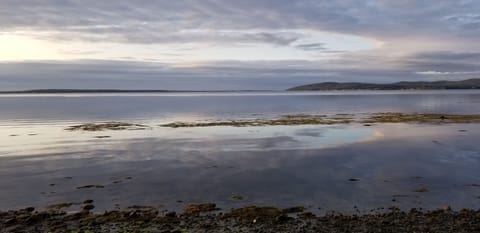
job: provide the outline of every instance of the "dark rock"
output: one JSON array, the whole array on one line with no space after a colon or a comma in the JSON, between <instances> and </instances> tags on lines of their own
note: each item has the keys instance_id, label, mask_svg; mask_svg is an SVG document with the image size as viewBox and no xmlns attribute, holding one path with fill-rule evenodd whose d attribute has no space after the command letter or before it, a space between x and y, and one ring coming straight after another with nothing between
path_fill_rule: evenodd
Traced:
<instances>
[{"instance_id":1,"label":"dark rock","mask_svg":"<svg viewBox=\"0 0 480 233\"><path fill-rule=\"evenodd\" d=\"M239 201L244 199L242 196L238 195L233 195L229 198L232 200Z\"/></svg>"},{"instance_id":2,"label":"dark rock","mask_svg":"<svg viewBox=\"0 0 480 233\"><path fill-rule=\"evenodd\" d=\"M44 221L50 217L51 216L47 213L43 212L41 213L33 214L24 221L28 224L33 224L39 222Z\"/></svg>"},{"instance_id":3,"label":"dark rock","mask_svg":"<svg viewBox=\"0 0 480 233\"><path fill-rule=\"evenodd\" d=\"M173 212L169 212L165 214L166 217L170 217L173 218L177 217L176 212L172 211Z\"/></svg>"},{"instance_id":4,"label":"dark rock","mask_svg":"<svg viewBox=\"0 0 480 233\"><path fill-rule=\"evenodd\" d=\"M97 188L104 188L104 185L83 185L85 186L80 186L76 188L78 189L82 189Z\"/></svg>"},{"instance_id":5,"label":"dark rock","mask_svg":"<svg viewBox=\"0 0 480 233\"><path fill-rule=\"evenodd\" d=\"M32 212L36 209L33 207L28 207L22 210L28 212Z\"/></svg>"},{"instance_id":6,"label":"dark rock","mask_svg":"<svg viewBox=\"0 0 480 233\"><path fill-rule=\"evenodd\" d=\"M93 200L89 199L87 200L86 200L82 203L85 204L90 204L94 202Z\"/></svg>"},{"instance_id":7,"label":"dark rock","mask_svg":"<svg viewBox=\"0 0 480 233\"><path fill-rule=\"evenodd\" d=\"M225 218L236 218L241 220L244 221L250 222L254 220L261 219L273 219L278 216L282 214L282 211L276 208L272 207L265 207L250 206L246 207L232 210L230 213L223 214Z\"/></svg>"},{"instance_id":8,"label":"dark rock","mask_svg":"<svg viewBox=\"0 0 480 233\"><path fill-rule=\"evenodd\" d=\"M204 212L209 212L217 210L219 210L214 203L207 203L203 204L191 204L187 205L184 211L185 214L190 215L195 215Z\"/></svg>"},{"instance_id":9,"label":"dark rock","mask_svg":"<svg viewBox=\"0 0 480 233\"><path fill-rule=\"evenodd\" d=\"M309 219L307 218L314 218L316 217L315 214L314 214L310 212L304 212L306 213L302 213L298 215L300 217Z\"/></svg>"},{"instance_id":10,"label":"dark rock","mask_svg":"<svg viewBox=\"0 0 480 233\"><path fill-rule=\"evenodd\" d=\"M59 209L68 208L72 206L72 205L76 205L80 203L66 202L68 203L60 203L47 206L47 209Z\"/></svg>"},{"instance_id":11,"label":"dark rock","mask_svg":"<svg viewBox=\"0 0 480 233\"><path fill-rule=\"evenodd\" d=\"M275 218L275 222L281 224L286 223L288 221L293 219L293 218L286 216L288 215L282 214L276 217Z\"/></svg>"},{"instance_id":12,"label":"dark rock","mask_svg":"<svg viewBox=\"0 0 480 233\"><path fill-rule=\"evenodd\" d=\"M425 192L429 192L429 189L425 187L421 187L421 188L414 190L415 192L424 193Z\"/></svg>"},{"instance_id":13,"label":"dark rock","mask_svg":"<svg viewBox=\"0 0 480 233\"><path fill-rule=\"evenodd\" d=\"M95 208L95 206L90 204L89 205L85 205L82 209L86 211L89 211Z\"/></svg>"},{"instance_id":14,"label":"dark rock","mask_svg":"<svg viewBox=\"0 0 480 233\"><path fill-rule=\"evenodd\" d=\"M7 225L12 225L16 223L17 223L17 219L15 218L11 218L9 219L8 219L3 223Z\"/></svg>"},{"instance_id":15,"label":"dark rock","mask_svg":"<svg viewBox=\"0 0 480 233\"><path fill-rule=\"evenodd\" d=\"M292 213L298 213L303 212L305 211L305 207L301 206L296 206L298 207L292 207L283 209L282 212L287 214Z\"/></svg>"}]
</instances>

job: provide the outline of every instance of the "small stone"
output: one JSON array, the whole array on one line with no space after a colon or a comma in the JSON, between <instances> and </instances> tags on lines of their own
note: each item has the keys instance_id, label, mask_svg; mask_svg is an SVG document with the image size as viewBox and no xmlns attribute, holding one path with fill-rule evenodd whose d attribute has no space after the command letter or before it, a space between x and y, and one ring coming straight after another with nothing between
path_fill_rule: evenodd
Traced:
<instances>
[{"instance_id":1,"label":"small stone","mask_svg":"<svg viewBox=\"0 0 480 233\"><path fill-rule=\"evenodd\" d=\"M167 217L175 218L177 215L176 216L176 212L173 211L171 212L169 212L164 215Z\"/></svg>"},{"instance_id":2,"label":"small stone","mask_svg":"<svg viewBox=\"0 0 480 233\"><path fill-rule=\"evenodd\" d=\"M32 212L36 209L33 207L28 207L24 209L24 210L28 212Z\"/></svg>"},{"instance_id":3,"label":"small stone","mask_svg":"<svg viewBox=\"0 0 480 233\"><path fill-rule=\"evenodd\" d=\"M184 211L184 213L190 215L195 215L204 212L210 212L212 211L219 210L214 203L207 203L203 204L191 204L187 205Z\"/></svg>"},{"instance_id":4,"label":"small stone","mask_svg":"<svg viewBox=\"0 0 480 233\"><path fill-rule=\"evenodd\" d=\"M86 185L84 186L80 186L76 188L78 189L82 189L97 188L104 188L104 185Z\"/></svg>"},{"instance_id":5,"label":"small stone","mask_svg":"<svg viewBox=\"0 0 480 233\"><path fill-rule=\"evenodd\" d=\"M315 214L314 214L310 212L307 212L299 214L300 217L305 218L314 218L316 217Z\"/></svg>"},{"instance_id":6,"label":"small stone","mask_svg":"<svg viewBox=\"0 0 480 233\"><path fill-rule=\"evenodd\" d=\"M229 198L232 200L239 201L244 199L242 196L238 195L233 195Z\"/></svg>"},{"instance_id":7,"label":"small stone","mask_svg":"<svg viewBox=\"0 0 480 233\"><path fill-rule=\"evenodd\" d=\"M296 207L292 207L281 210L283 211L281 212L289 214L292 213L299 213L304 212L306 208L302 206L298 206ZM321 209L320 207L319 209Z\"/></svg>"},{"instance_id":8,"label":"small stone","mask_svg":"<svg viewBox=\"0 0 480 233\"><path fill-rule=\"evenodd\" d=\"M290 220L291 219L293 218L286 216L288 215L282 214L276 217L275 218L275 222L279 223L281 223L279 224L284 223Z\"/></svg>"},{"instance_id":9,"label":"small stone","mask_svg":"<svg viewBox=\"0 0 480 233\"><path fill-rule=\"evenodd\" d=\"M5 222L6 225L11 225L16 223L17 221L17 219L15 218L9 218L11 219L7 219Z\"/></svg>"},{"instance_id":10,"label":"small stone","mask_svg":"<svg viewBox=\"0 0 480 233\"><path fill-rule=\"evenodd\" d=\"M85 204L89 204L93 203L93 200L89 199L87 200L86 200L82 203Z\"/></svg>"},{"instance_id":11,"label":"small stone","mask_svg":"<svg viewBox=\"0 0 480 233\"><path fill-rule=\"evenodd\" d=\"M89 205L85 205L83 208L83 210L88 211L89 211L95 208L95 206L90 204Z\"/></svg>"},{"instance_id":12,"label":"small stone","mask_svg":"<svg viewBox=\"0 0 480 233\"><path fill-rule=\"evenodd\" d=\"M429 192L429 189L425 187L420 188L413 191L421 193L428 192Z\"/></svg>"}]
</instances>

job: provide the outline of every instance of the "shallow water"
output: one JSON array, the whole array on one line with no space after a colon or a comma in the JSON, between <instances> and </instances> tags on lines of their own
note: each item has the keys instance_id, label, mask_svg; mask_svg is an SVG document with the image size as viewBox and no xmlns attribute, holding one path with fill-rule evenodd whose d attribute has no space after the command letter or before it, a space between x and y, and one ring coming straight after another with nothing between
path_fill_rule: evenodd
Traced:
<instances>
[{"instance_id":1,"label":"shallow water","mask_svg":"<svg viewBox=\"0 0 480 233\"><path fill-rule=\"evenodd\" d=\"M390 111L401 112L480 113L480 92L469 91L429 92L362 92L322 94L314 93L197 93L141 95L26 95L0 96L0 210L15 209L30 206L43 207L60 202L78 202L93 198L97 210L125 208L131 205L152 205L164 209L179 210L187 203L215 202L224 209L253 204L285 207L298 205L309 206L311 211L320 212L333 210L347 212L366 211L374 208L396 206L403 208L440 208L447 205L457 208L480 208L480 187L471 184L480 184L480 161L480 124L423 125L409 124L377 124L369 127L358 124L323 126L319 125L250 127L158 128L159 123L180 120L232 119L306 113L312 114L363 113ZM143 130L89 132L65 131L65 127L73 124L109 120L148 124L150 128ZM91 184L104 186L104 188L76 189ZM232 200L233 195L240 195L244 200ZM421 188L427 188L429 192L414 192Z\"/></svg>"}]
</instances>

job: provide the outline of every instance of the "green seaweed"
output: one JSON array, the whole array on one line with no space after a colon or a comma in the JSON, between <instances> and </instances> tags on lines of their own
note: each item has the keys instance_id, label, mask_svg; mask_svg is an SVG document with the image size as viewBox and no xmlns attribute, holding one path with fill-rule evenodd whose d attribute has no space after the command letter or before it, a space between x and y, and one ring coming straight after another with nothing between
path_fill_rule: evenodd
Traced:
<instances>
[{"instance_id":1,"label":"green seaweed","mask_svg":"<svg viewBox=\"0 0 480 233\"><path fill-rule=\"evenodd\" d=\"M141 124L137 124L121 122L107 122L103 123L89 123L71 126L67 128L66 129L66 130L73 131L95 131L114 130L140 130L145 129L148 127L146 126Z\"/></svg>"}]
</instances>

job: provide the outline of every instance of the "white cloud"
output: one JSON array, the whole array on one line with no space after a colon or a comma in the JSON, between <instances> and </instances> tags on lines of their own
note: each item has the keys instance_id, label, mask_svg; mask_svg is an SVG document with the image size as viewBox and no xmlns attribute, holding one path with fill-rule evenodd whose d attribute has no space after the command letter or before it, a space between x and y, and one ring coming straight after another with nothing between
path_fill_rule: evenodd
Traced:
<instances>
[{"instance_id":1,"label":"white cloud","mask_svg":"<svg viewBox=\"0 0 480 233\"><path fill-rule=\"evenodd\" d=\"M417 74L426 75L457 75L474 74L480 74L480 71L467 71L455 72L451 72L433 71L422 71L418 72L414 72Z\"/></svg>"}]
</instances>

